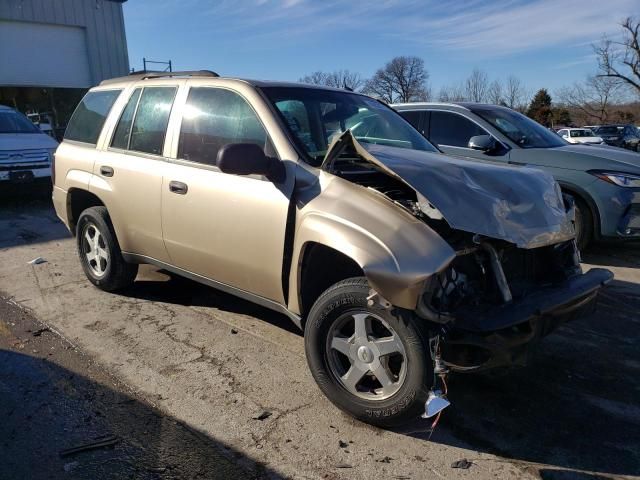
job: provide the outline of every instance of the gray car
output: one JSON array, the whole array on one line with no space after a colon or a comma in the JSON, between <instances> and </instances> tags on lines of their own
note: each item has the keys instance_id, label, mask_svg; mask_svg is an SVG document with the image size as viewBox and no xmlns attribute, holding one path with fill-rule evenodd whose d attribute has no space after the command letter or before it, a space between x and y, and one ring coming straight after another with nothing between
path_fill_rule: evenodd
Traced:
<instances>
[{"instance_id":1,"label":"gray car","mask_svg":"<svg viewBox=\"0 0 640 480\"><path fill-rule=\"evenodd\" d=\"M607 146L594 146L572 145L529 118L506 107L472 103L409 103L393 105L396 110L445 153L479 160L538 166L552 174L563 190L574 198L576 206L576 232L580 248L584 248L593 240L624 239L640 239L640 154L626 150Z\"/></svg>"}]
</instances>

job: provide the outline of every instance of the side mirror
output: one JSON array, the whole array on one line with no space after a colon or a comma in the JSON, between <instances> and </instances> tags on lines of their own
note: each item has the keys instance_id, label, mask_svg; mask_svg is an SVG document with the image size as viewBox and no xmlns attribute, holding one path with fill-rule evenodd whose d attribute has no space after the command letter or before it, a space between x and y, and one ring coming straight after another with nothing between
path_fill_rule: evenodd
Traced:
<instances>
[{"instance_id":1,"label":"side mirror","mask_svg":"<svg viewBox=\"0 0 640 480\"><path fill-rule=\"evenodd\" d=\"M468 144L468 148L481 151L487 152L495 149L496 145L494 138L489 135L478 135L470 138Z\"/></svg>"},{"instance_id":2,"label":"side mirror","mask_svg":"<svg viewBox=\"0 0 640 480\"><path fill-rule=\"evenodd\" d=\"M218 152L216 164L221 171L225 173L240 175L249 175L253 174L266 176L273 180L278 181L284 173L284 169L282 163L275 159L266 156L262 148L256 144L248 143L236 143L223 146Z\"/></svg>"}]
</instances>

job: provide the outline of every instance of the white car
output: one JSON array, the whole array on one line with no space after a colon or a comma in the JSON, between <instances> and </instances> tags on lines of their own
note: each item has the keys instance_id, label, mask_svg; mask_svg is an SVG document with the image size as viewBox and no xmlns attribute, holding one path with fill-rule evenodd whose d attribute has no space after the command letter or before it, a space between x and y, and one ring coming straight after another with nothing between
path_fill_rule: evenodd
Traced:
<instances>
[{"instance_id":1,"label":"white car","mask_svg":"<svg viewBox=\"0 0 640 480\"><path fill-rule=\"evenodd\" d=\"M575 144L605 144L602 138L595 135L592 130L585 128L565 128L557 131L557 134L563 138L570 143Z\"/></svg>"},{"instance_id":2,"label":"white car","mask_svg":"<svg viewBox=\"0 0 640 480\"><path fill-rule=\"evenodd\" d=\"M0 182L9 181L13 183L28 183L37 178L51 177L51 162L53 154L59 144L53 138L44 133L29 120L26 116L12 108L0 105Z\"/></svg>"}]
</instances>

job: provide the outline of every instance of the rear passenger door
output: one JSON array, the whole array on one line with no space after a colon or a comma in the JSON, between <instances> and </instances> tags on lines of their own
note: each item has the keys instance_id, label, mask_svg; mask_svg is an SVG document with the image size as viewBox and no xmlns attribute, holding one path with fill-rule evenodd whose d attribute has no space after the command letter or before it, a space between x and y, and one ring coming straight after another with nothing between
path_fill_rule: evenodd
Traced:
<instances>
[{"instance_id":1,"label":"rear passenger door","mask_svg":"<svg viewBox=\"0 0 640 480\"><path fill-rule=\"evenodd\" d=\"M222 173L216 165L217 154L224 145L235 143L253 143L259 145L271 157L277 156L264 126L247 100L235 91L227 88L207 86L194 86L189 90L179 123L176 127L177 141L177 158L165 172L162 191L162 225L165 243L173 265L187 271L283 304L284 298L282 283L285 236L291 184L277 184L264 177L254 175L244 176Z\"/></svg>"},{"instance_id":2,"label":"rear passenger door","mask_svg":"<svg viewBox=\"0 0 640 480\"><path fill-rule=\"evenodd\" d=\"M161 219L161 191L164 170L167 164L164 154L164 147L168 121L174 100L178 90L178 84L149 85L145 83L130 90L119 116L112 124L108 142L98 161L94 165L94 175L91 187L102 198L109 211L121 248L125 252L137 254L164 261L169 259L162 236Z\"/></svg>"}]
</instances>

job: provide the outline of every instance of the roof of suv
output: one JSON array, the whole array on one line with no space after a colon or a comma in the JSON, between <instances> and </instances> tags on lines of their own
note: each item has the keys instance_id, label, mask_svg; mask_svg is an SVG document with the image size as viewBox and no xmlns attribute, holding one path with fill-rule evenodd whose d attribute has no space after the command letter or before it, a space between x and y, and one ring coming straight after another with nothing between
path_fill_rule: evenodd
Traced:
<instances>
[{"instance_id":1,"label":"roof of suv","mask_svg":"<svg viewBox=\"0 0 640 480\"><path fill-rule=\"evenodd\" d=\"M206 70L198 71L172 72L149 72L135 73L127 76L119 77L104 80L98 85L101 86L124 84L147 80L165 80L169 81L174 78L221 79L242 82L257 87L289 87L308 88L328 90L344 92L349 90L332 87L292 82L278 81L269 81L230 77L220 77L217 73Z\"/></svg>"},{"instance_id":2,"label":"roof of suv","mask_svg":"<svg viewBox=\"0 0 640 480\"><path fill-rule=\"evenodd\" d=\"M489 108L494 109L509 109L506 107L499 105L471 102L412 102L410 103L398 103L390 105L394 108L407 109L416 109L416 110L427 107L443 107L456 108L470 110L474 108L479 109L485 109Z\"/></svg>"}]
</instances>

